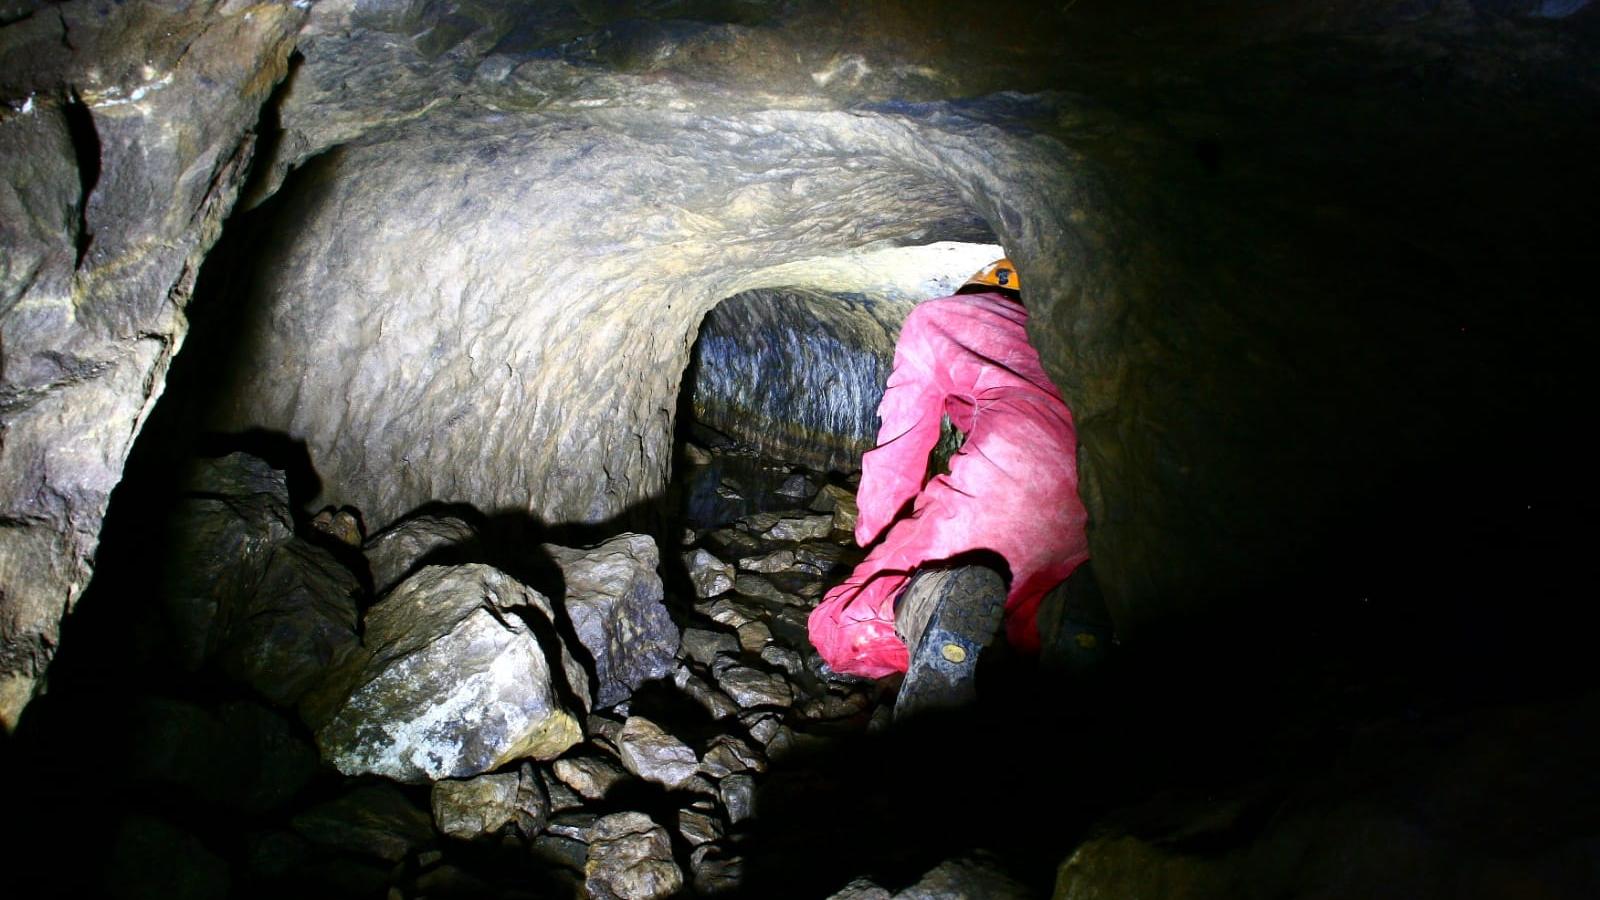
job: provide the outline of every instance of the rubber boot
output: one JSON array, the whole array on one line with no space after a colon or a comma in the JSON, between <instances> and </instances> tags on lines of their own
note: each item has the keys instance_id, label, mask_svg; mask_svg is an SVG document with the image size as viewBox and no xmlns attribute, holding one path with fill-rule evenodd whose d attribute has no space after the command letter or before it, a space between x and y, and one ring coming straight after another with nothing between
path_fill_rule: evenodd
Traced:
<instances>
[{"instance_id":1,"label":"rubber boot","mask_svg":"<svg viewBox=\"0 0 1600 900\"><path fill-rule=\"evenodd\" d=\"M895 703L894 716L897 721L935 710L950 710L972 705L976 700L976 673L981 653L999 636L1007 590L1002 576L985 566L964 566L955 568L918 571L909 584L896 608L896 628L910 650L910 664Z\"/></svg>"}]
</instances>

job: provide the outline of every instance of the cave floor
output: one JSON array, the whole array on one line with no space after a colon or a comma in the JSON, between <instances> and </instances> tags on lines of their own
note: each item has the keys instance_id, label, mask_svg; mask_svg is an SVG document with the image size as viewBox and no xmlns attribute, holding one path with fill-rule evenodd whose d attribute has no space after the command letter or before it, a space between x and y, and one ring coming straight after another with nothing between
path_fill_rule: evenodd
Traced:
<instances>
[{"instance_id":1,"label":"cave floor","mask_svg":"<svg viewBox=\"0 0 1600 900\"><path fill-rule=\"evenodd\" d=\"M77 618L56 686L5 747L13 807L28 812L23 852L73 840L85 863L59 875L53 895L278 896L286 890L345 896L581 896L585 874L572 843L603 814L640 810L671 830L685 812L714 819L712 840L680 824L671 841L687 894L753 897L902 896L1183 896L1592 896L1600 870L1600 697L1581 673L1537 670L1527 656L1481 655L1475 670L1427 645L1425 633L1357 615L1294 635L1243 618L1213 623L1178 638L1115 649L1098 666L1061 672L1012 656L984 674L977 708L906 724L889 721L898 680L871 682L830 674L806 642L805 615L863 554L850 540L851 482L736 451L693 449L671 495L681 512L658 533L667 606L685 638L674 677L644 684L625 704L593 714L572 757L616 757L616 736L627 716L646 717L701 753L730 738L744 744L748 796L704 795L634 781L562 810L552 805L542 836L511 827L469 842L447 838L428 825L429 788L342 776L323 764L283 801L243 813L198 788L221 779L284 780L271 766L315 752L298 721L273 734L300 754L238 753L239 739L153 727L147 713L177 704L251 723L273 715L239 688L163 668L137 554L109 552L95 604ZM375 788L400 809L348 808L335 836L306 827L306 814ZM730 701L724 675L734 666L757 674L765 699ZM201 771L174 774L151 759L199 759ZM358 848L398 841L404 850L384 858Z\"/></svg>"}]
</instances>

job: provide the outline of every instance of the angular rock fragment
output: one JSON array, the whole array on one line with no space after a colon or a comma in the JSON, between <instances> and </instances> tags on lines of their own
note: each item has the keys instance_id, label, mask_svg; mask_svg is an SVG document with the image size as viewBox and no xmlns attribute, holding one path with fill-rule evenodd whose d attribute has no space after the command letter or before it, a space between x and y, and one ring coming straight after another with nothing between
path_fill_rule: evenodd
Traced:
<instances>
[{"instance_id":1,"label":"angular rock fragment","mask_svg":"<svg viewBox=\"0 0 1600 900\"><path fill-rule=\"evenodd\" d=\"M802 501L810 499L814 493L815 489L809 478L803 474L797 473L788 476L775 491L779 495Z\"/></svg>"},{"instance_id":2,"label":"angular rock fragment","mask_svg":"<svg viewBox=\"0 0 1600 900\"><path fill-rule=\"evenodd\" d=\"M578 640L592 657L595 675L594 700L596 708L605 709L625 701L642 682L663 677L671 672L679 644L679 632L662 603L664 591L657 569L660 557L652 537L626 533L589 549L572 549L550 545L544 547L560 569L565 586L564 607Z\"/></svg>"},{"instance_id":3,"label":"angular rock fragment","mask_svg":"<svg viewBox=\"0 0 1600 900\"><path fill-rule=\"evenodd\" d=\"M744 530L736 528L720 528L712 531L706 535L705 540L707 544L717 551L735 557L754 554L762 551L762 542Z\"/></svg>"},{"instance_id":4,"label":"angular rock fragment","mask_svg":"<svg viewBox=\"0 0 1600 900\"><path fill-rule=\"evenodd\" d=\"M357 511L350 508L339 509L328 507L319 512L309 523L312 529L346 546L360 548L364 540L364 529Z\"/></svg>"},{"instance_id":5,"label":"angular rock fragment","mask_svg":"<svg viewBox=\"0 0 1600 900\"><path fill-rule=\"evenodd\" d=\"M800 678L805 671L804 660L797 651L775 644L771 644L759 650L759 654L762 661L781 669L792 679Z\"/></svg>"},{"instance_id":6,"label":"angular rock fragment","mask_svg":"<svg viewBox=\"0 0 1600 900\"><path fill-rule=\"evenodd\" d=\"M762 622L748 622L737 628L738 639L740 647L747 652L758 653L772 642L773 638L770 628Z\"/></svg>"},{"instance_id":7,"label":"angular rock fragment","mask_svg":"<svg viewBox=\"0 0 1600 900\"><path fill-rule=\"evenodd\" d=\"M682 649L687 657L704 666L710 666L718 655L737 655L740 649L739 641L735 636L725 632L703 629L687 628L682 631Z\"/></svg>"},{"instance_id":8,"label":"angular rock fragment","mask_svg":"<svg viewBox=\"0 0 1600 900\"><path fill-rule=\"evenodd\" d=\"M797 542L827 538L834 528L835 514L819 514L780 519L762 533L761 537L768 540Z\"/></svg>"},{"instance_id":9,"label":"angular rock fragment","mask_svg":"<svg viewBox=\"0 0 1600 900\"><path fill-rule=\"evenodd\" d=\"M759 556L746 557L738 560L738 567L748 571L766 573L788 571L795 569L796 565L796 557L794 551L789 549L781 549Z\"/></svg>"},{"instance_id":10,"label":"angular rock fragment","mask_svg":"<svg viewBox=\"0 0 1600 900\"><path fill-rule=\"evenodd\" d=\"M580 841L587 843L594 825L600 817L597 813L581 810L562 814L552 818L547 827L547 832L552 835Z\"/></svg>"},{"instance_id":11,"label":"angular rock fragment","mask_svg":"<svg viewBox=\"0 0 1600 900\"><path fill-rule=\"evenodd\" d=\"M732 589L736 572L734 566L724 562L704 549L697 549L683 554L683 560L697 597L706 599L720 595Z\"/></svg>"},{"instance_id":12,"label":"angular rock fragment","mask_svg":"<svg viewBox=\"0 0 1600 900\"><path fill-rule=\"evenodd\" d=\"M592 830L585 872L585 887L591 897L601 900L652 900L673 896L684 886L683 874L673 859L670 837L664 828L654 823L647 815L637 812L623 812L607 816L596 822Z\"/></svg>"},{"instance_id":13,"label":"angular rock fragment","mask_svg":"<svg viewBox=\"0 0 1600 900\"><path fill-rule=\"evenodd\" d=\"M835 485L826 485L820 491L810 507L815 512L830 512L833 517L833 529L848 534L853 534L859 513L855 494L848 489Z\"/></svg>"},{"instance_id":14,"label":"angular rock fragment","mask_svg":"<svg viewBox=\"0 0 1600 900\"><path fill-rule=\"evenodd\" d=\"M759 575L744 573L735 580L735 589L738 594L748 597L755 597L775 604L799 606L808 606L803 599L777 588L772 581Z\"/></svg>"},{"instance_id":15,"label":"angular rock fragment","mask_svg":"<svg viewBox=\"0 0 1600 900\"><path fill-rule=\"evenodd\" d=\"M740 720L752 738L764 746L770 743L779 730L783 728L783 717L778 713L769 711L746 712L740 715Z\"/></svg>"},{"instance_id":16,"label":"angular rock fragment","mask_svg":"<svg viewBox=\"0 0 1600 900\"><path fill-rule=\"evenodd\" d=\"M701 770L713 778L720 779L732 774L747 772L763 772L766 768L766 760L745 742L731 735L723 734L713 738L701 762Z\"/></svg>"},{"instance_id":17,"label":"angular rock fragment","mask_svg":"<svg viewBox=\"0 0 1600 900\"><path fill-rule=\"evenodd\" d=\"M603 749L615 754L620 752L619 738L625 721L613 718L607 715L594 714L588 717L586 731L590 741Z\"/></svg>"},{"instance_id":18,"label":"angular rock fragment","mask_svg":"<svg viewBox=\"0 0 1600 900\"><path fill-rule=\"evenodd\" d=\"M695 848L691 855L692 882L696 893L706 896L713 896L735 892L740 888L744 873L744 863L743 858L716 844L705 844Z\"/></svg>"},{"instance_id":19,"label":"angular rock fragment","mask_svg":"<svg viewBox=\"0 0 1600 900\"><path fill-rule=\"evenodd\" d=\"M434 823L439 830L450 837L469 840L492 834L517 818L520 780L516 772L479 776L463 780L447 779L435 783L432 788L431 803Z\"/></svg>"},{"instance_id":20,"label":"angular rock fragment","mask_svg":"<svg viewBox=\"0 0 1600 900\"><path fill-rule=\"evenodd\" d=\"M666 732L653 722L635 715L627 720L618 739L621 761L628 770L643 779L674 788L679 786L698 772L699 761L694 751L680 740Z\"/></svg>"},{"instance_id":21,"label":"angular rock fragment","mask_svg":"<svg viewBox=\"0 0 1600 900\"><path fill-rule=\"evenodd\" d=\"M680 667L674 675L674 683L683 692L707 711L713 719L722 719L739 714L740 706L729 697L713 687L703 679L695 675L686 667Z\"/></svg>"},{"instance_id":22,"label":"angular rock fragment","mask_svg":"<svg viewBox=\"0 0 1600 900\"><path fill-rule=\"evenodd\" d=\"M559 813L582 808L585 802L584 798L564 782L551 770L541 770L538 776L548 801L549 814L553 816Z\"/></svg>"},{"instance_id":23,"label":"angular rock fragment","mask_svg":"<svg viewBox=\"0 0 1600 900\"><path fill-rule=\"evenodd\" d=\"M614 785L627 779L629 775L623 767L608 757L595 754L585 754L556 760L552 767L555 777L586 800L601 800Z\"/></svg>"},{"instance_id":24,"label":"angular rock fragment","mask_svg":"<svg viewBox=\"0 0 1600 900\"><path fill-rule=\"evenodd\" d=\"M691 808L679 810L677 816L678 831L688 843L694 846L718 840L723 836L724 830L720 821L716 816L708 812Z\"/></svg>"},{"instance_id":25,"label":"angular rock fragment","mask_svg":"<svg viewBox=\"0 0 1600 900\"><path fill-rule=\"evenodd\" d=\"M752 817L755 811L755 781L749 774L733 774L721 780L718 785L720 800L730 823L738 824Z\"/></svg>"},{"instance_id":26,"label":"angular rock fragment","mask_svg":"<svg viewBox=\"0 0 1600 900\"><path fill-rule=\"evenodd\" d=\"M813 720L828 721L852 717L865 711L872 703L871 698L860 691L843 694L830 693L808 700L800 706L798 712L804 718Z\"/></svg>"},{"instance_id":27,"label":"angular rock fragment","mask_svg":"<svg viewBox=\"0 0 1600 900\"><path fill-rule=\"evenodd\" d=\"M416 807L393 785L375 784L351 789L339 797L294 816L290 823L295 831L313 844L355 854L373 856L393 862L430 840L434 832L428 815Z\"/></svg>"},{"instance_id":28,"label":"angular rock fragment","mask_svg":"<svg viewBox=\"0 0 1600 900\"><path fill-rule=\"evenodd\" d=\"M325 758L346 774L374 773L405 782L478 775L520 758L551 759L582 739L581 726L568 698L586 696L583 671L567 655L554 631L548 599L493 567L476 564L454 567L427 567L405 581L367 614L364 652L345 665L303 708ZM561 663L552 666L544 645L554 646Z\"/></svg>"},{"instance_id":29,"label":"angular rock fragment","mask_svg":"<svg viewBox=\"0 0 1600 900\"><path fill-rule=\"evenodd\" d=\"M748 622L760 620L764 611L756 604L727 597L723 597L707 603L696 604L695 609L720 624L736 628Z\"/></svg>"},{"instance_id":30,"label":"angular rock fragment","mask_svg":"<svg viewBox=\"0 0 1600 900\"><path fill-rule=\"evenodd\" d=\"M369 539L363 549L371 571L373 587L376 596L382 596L422 566L429 564L456 564L469 562L479 538L476 528L465 520L453 516L422 515L407 519L388 528Z\"/></svg>"},{"instance_id":31,"label":"angular rock fragment","mask_svg":"<svg viewBox=\"0 0 1600 900\"><path fill-rule=\"evenodd\" d=\"M745 666L734 665L725 667L713 673L718 686L743 708L766 707L787 707L794 701L791 687L783 678Z\"/></svg>"},{"instance_id":32,"label":"angular rock fragment","mask_svg":"<svg viewBox=\"0 0 1600 900\"><path fill-rule=\"evenodd\" d=\"M761 535L773 527L783 517L783 513L773 512L763 512L744 516L735 523L736 528L750 535Z\"/></svg>"}]
</instances>

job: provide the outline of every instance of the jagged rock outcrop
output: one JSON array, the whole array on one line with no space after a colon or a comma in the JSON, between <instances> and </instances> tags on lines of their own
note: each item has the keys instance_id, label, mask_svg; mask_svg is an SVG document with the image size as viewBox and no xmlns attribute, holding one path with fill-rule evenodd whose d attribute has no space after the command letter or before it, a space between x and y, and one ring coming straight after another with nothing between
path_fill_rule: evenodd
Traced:
<instances>
[{"instance_id":1,"label":"jagged rock outcrop","mask_svg":"<svg viewBox=\"0 0 1600 900\"><path fill-rule=\"evenodd\" d=\"M405 783L474 776L520 758L552 759L581 739L588 687L584 670L569 656L553 624L554 610L544 596L490 566L474 564L453 567L429 566L408 579L367 613L362 650L315 690L303 710L326 760L347 774L374 773Z\"/></svg>"},{"instance_id":2,"label":"jagged rock outcrop","mask_svg":"<svg viewBox=\"0 0 1600 900\"><path fill-rule=\"evenodd\" d=\"M57 645L61 621L85 588L105 509L134 439L162 389L165 371L188 331L184 314L202 258L218 236L250 165L262 103L286 71L305 5L286 1L244 5L203 0L192 4L101 4L82 2L8 7L0 31L0 269L0 565L0 724L9 730L39 684Z\"/></svg>"}]
</instances>

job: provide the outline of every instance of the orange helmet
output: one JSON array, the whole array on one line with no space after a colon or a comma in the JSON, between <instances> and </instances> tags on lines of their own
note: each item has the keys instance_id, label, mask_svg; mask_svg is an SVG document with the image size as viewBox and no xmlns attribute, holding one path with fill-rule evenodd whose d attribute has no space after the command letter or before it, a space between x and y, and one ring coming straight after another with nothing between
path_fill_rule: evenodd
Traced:
<instances>
[{"instance_id":1,"label":"orange helmet","mask_svg":"<svg viewBox=\"0 0 1600 900\"><path fill-rule=\"evenodd\" d=\"M1020 280L1016 270L1009 258L1002 258L989 264L969 278L964 286L980 285L1000 288L1013 291L1020 291Z\"/></svg>"}]
</instances>

